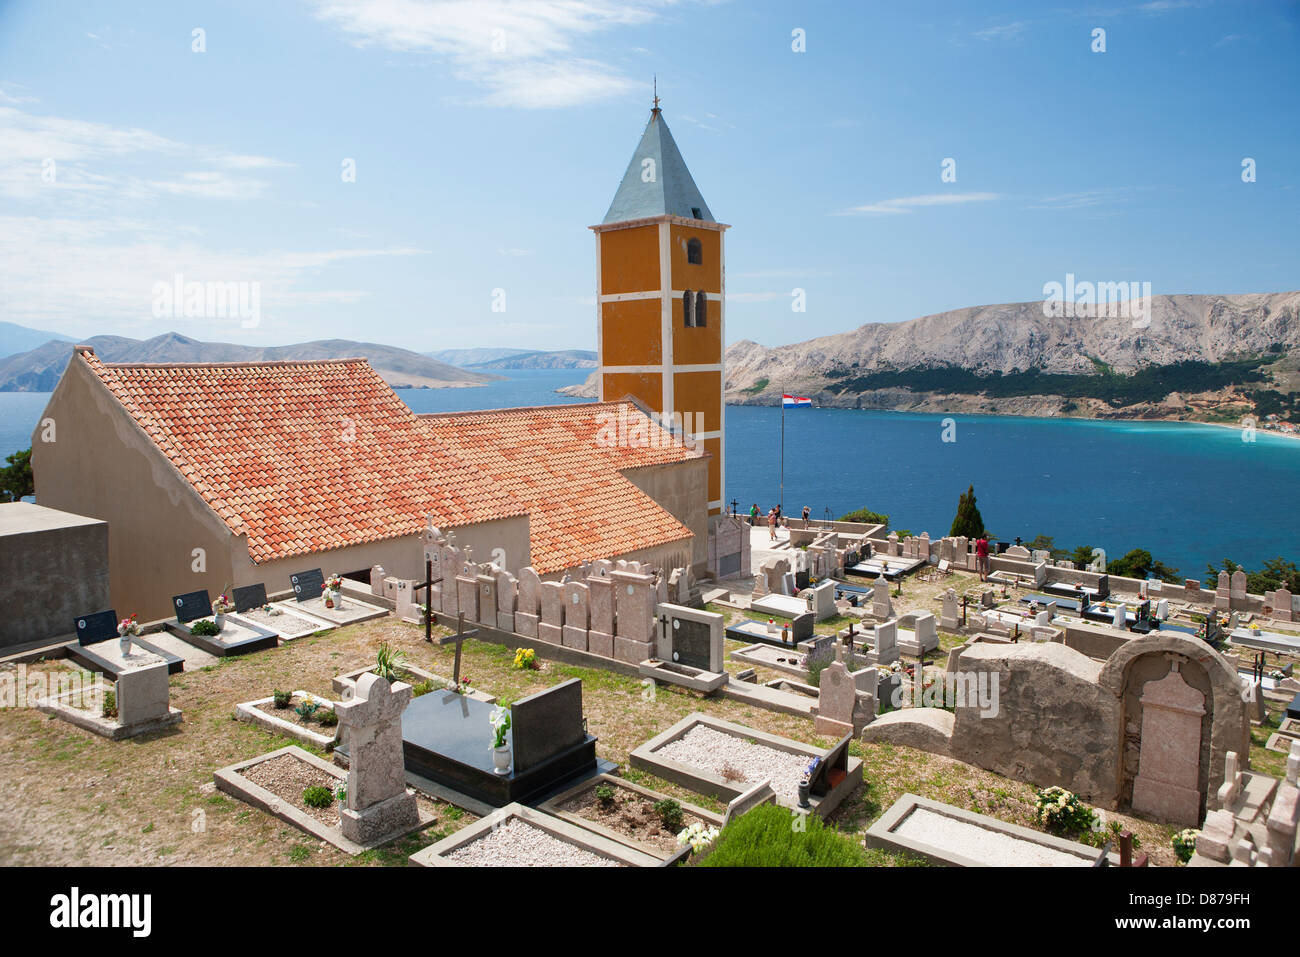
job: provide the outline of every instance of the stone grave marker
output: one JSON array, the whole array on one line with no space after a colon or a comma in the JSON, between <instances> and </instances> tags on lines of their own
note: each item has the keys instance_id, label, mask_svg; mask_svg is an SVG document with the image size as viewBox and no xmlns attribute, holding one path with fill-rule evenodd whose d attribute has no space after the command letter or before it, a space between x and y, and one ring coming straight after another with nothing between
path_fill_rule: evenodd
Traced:
<instances>
[{"instance_id":1,"label":"stone grave marker","mask_svg":"<svg viewBox=\"0 0 1300 957\"><path fill-rule=\"evenodd\" d=\"M1149 813L1164 821L1194 826L1198 823L1200 801L1198 785L1201 738L1201 723L1205 714L1204 694L1186 683L1179 671L1180 658L1171 655L1171 669L1163 679L1146 682L1141 695L1142 715L1138 773L1133 782L1132 806L1137 811Z\"/></svg>"},{"instance_id":2,"label":"stone grave marker","mask_svg":"<svg viewBox=\"0 0 1300 957\"><path fill-rule=\"evenodd\" d=\"M514 771L518 774L544 762L565 750L585 741L587 736L583 717L581 680L574 678L515 702L511 709Z\"/></svg>"},{"instance_id":3,"label":"stone grave marker","mask_svg":"<svg viewBox=\"0 0 1300 957\"><path fill-rule=\"evenodd\" d=\"M341 811L341 829L345 837L359 844L372 844L389 835L419 825L419 815L415 795L407 791L401 727L401 717L412 697L411 685L401 682L391 684L381 676L369 672L357 678L353 697L335 705L341 732L345 733L348 747L349 766L346 807Z\"/></svg>"},{"instance_id":4,"label":"stone grave marker","mask_svg":"<svg viewBox=\"0 0 1300 957\"><path fill-rule=\"evenodd\" d=\"M588 650L589 608L590 598L588 585L581 581L571 581L564 585L563 597L565 608L564 624L562 633L564 646L584 651Z\"/></svg>"},{"instance_id":5,"label":"stone grave marker","mask_svg":"<svg viewBox=\"0 0 1300 957\"><path fill-rule=\"evenodd\" d=\"M564 583L544 580L541 584L540 593L541 617L538 627L538 639L557 645L563 644L564 604Z\"/></svg>"},{"instance_id":6,"label":"stone grave marker","mask_svg":"<svg viewBox=\"0 0 1300 957\"><path fill-rule=\"evenodd\" d=\"M213 613L209 593L204 589L173 597L173 603L177 619L182 624L191 622L201 618L210 617Z\"/></svg>"},{"instance_id":7,"label":"stone grave marker","mask_svg":"<svg viewBox=\"0 0 1300 957\"><path fill-rule=\"evenodd\" d=\"M261 608L268 604L268 597L264 583L256 583L251 585L234 588L231 597L234 604L236 613L239 613Z\"/></svg>"},{"instance_id":8,"label":"stone grave marker","mask_svg":"<svg viewBox=\"0 0 1300 957\"><path fill-rule=\"evenodd\" d=\"M537 638L539 634L538 627L540 619L538 614L541 590L540 578L532 567L525 567L520 570L519 576L515 617L516 632L526 637Z\"/></svg>"},{"instance_id":9,"label":"stone grave marker","mask_svg":"<svg viewBox=\"0 0 1300 957\"><path fill-rule=\"evenodd\" d=\"M324 578L320 568L316 568L307 571L291 574L290 579L295 598L299 603L320 598L324 590Z\"/></svg>"}]
</instances>

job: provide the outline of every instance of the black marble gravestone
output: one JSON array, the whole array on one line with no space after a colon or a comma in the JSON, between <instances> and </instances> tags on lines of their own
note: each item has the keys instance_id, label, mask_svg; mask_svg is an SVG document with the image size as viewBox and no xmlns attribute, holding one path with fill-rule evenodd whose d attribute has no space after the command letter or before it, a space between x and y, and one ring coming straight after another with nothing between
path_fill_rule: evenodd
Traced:
<instances>
[{"instance_id":1,"label":"black marble gravestone","mask_svg":"<svg viewBox=\"0 0 1300 957\"><path fill-rule=\"evenodd\" d=\"M181 623L186 623L213 615L209 593L205 590L200 590L173 597L173 604L176 611L177 620Z\"/></svg>"},{"instance_id":2,"label":"black marble gravestone","mask_svg":"<svg viewBox=\"0 0 1300 957\"><path fill-rule=\"evenodd\" d=\"M512 747L512 764L508 774L496 774L493 769L491 716L496 706L444 689L413 699L402 717L404 762L409 771L499 808L514 801L534 802L598 770L594 736L587 734L583 726L580 679L571 680L516 702L511 710L512 727L507 735ZM346 745L339 749L346 756Z\"/></svg>"},{"instance_id":3,"label":"black marble gravestone","mask_svg":"<svg viewBox=\"0 0 1300 957\"><path fill-rule=\"evenodd\" d=\"M666 628L670 642L672 662L707 671L711 668L712 628L706 623L684 618L675 618L669 615Z\"/></svg>"},{"instance_id":4,"label":"black marble gravestone","mask_svg":"<svg viewBox=\"0 0 1300 957\"><path fill-rule=\"evenodd\" d=\"M823 756L819 760L810 782L810 790L812 794L823 795L838 783L847 771L848 750L852 735L846 735Z\"/></svg>"},{"instance_id":5,"label":"black marble gravestone","mask_svg":"<svg viewBox=\"0 0 1300 957\"><path fill-rule=\"evenodd\" d=\"M109 639L118 637L117 630L118 621L115 610L109 610L89 615L81 616L76 619L75 628L78 639L80 645L85 646Z\"/></svg>"},{"instance_id":6,"label":"black marble gravestone","mask_svg":"<svg viewBox=\"0 0 1300 957\"><path fill-rule=\"evenodd\" d=\"M263 607L267 604L267 594L264 584L259 583L235 588L231 596L235 606L236 613L243 612Z\"/></svg>"},{"instance_id":7,"label":"black marble gravestone","mask_svg":"<svg viewBox=\"0 0 1300 957\"><path fill-rule=\"evenodd\" d=\"M320 597L324 589L324 579L320 568L317 568L291 575L291 583L297 601L303 602Z\"/></svg>"}]
</instances>

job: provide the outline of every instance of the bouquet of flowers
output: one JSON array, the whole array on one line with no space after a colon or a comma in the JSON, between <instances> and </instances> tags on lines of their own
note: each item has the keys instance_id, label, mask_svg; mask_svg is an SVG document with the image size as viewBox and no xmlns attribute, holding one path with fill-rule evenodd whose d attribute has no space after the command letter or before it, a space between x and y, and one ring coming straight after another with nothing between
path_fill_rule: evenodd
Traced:
<instances>
[{"instance_id":1,"label":"bouquet of flowers","mask_svg":"<svg viewBox=\"0 0 1300 957\"><path fill-rule=\"evenodd\" d=\"M234 612L235 608L234 604L226 594L222 593L213 600L211 606L214 615L230 613Z\"/></svg>"},{"instance_id":2,"label":"bouquet of flowers","mask_svg":"<svg viewBox=\"0 0 1300 957\"><path fill-rule=\"evenodd\" d=\"M1036 803L1036 816L1040 824L1052 832L1062 834L1081 833L1092 829L1095 819L1095 812L1080 800L1078 796L1058 786L1051 786L1037 792Z\"/></svg>"},{"instance_id":3,"label":"bouquet of flowers","mask_svg":"<svg viewBox=\"0 0 1300 957\"><path fill-rule=\"evenodd\" d=\"M535 649L517 648L514 659L513 668L520 670L537 670L538 667Z\"/></svg>"},{"instance_id":4,"label":"bouquet of flowers","mask_svg":"<svg viewBox=\"0 0 1300 957\"><path fill-rule=\"evenodd\" d=\"M122 619L117 626L117 634L121 637L135 637L141 634L140 626L135 613L126 618Z\"/></svg>"},{"instance_id":5,"label":"bouquet of flowers","mask_svg":"<svg viewBox=\"0 0 1300 957\"><path fill-rule=\"evenodd\" d=\"M676 839L679 845L689 844L693 853L697 853L717 839L719 832L715 826L705 826L702 822L696 821L678 833Z\"/></svg>"},{"instance_id":6,"label":"bouquet of flowers","mask_svg":"<svg viewBox=\"0 0 1300 957\"><path fill-rule=\"evenodd\" d=\"M511 727L511 713L509 709L498 705L493 711L490 718L490 723L493 729L493 748L500 748L506 746L507 733Z\"/></svg>"},{"instance_id":7,"label":"bouquet of flowers","mask_svg":"<svg viewBox=\"0 0 1300 957\"><path fill-rule=\"evenodd\" d=\"M336 592L341 590L343 582L343 578L338 575L333 575L324 580L323 590Z\"/></svg>"},{"instance_id":8,"label":"bouquet of flowers","mask_svg":"<svg viewBox=\"0 0 1300 957\"><path fill-rule=\"evenodd\" d=\"M1177 856L1181 862L1186 863L1190 860L1194 853L1197 839L1199 832L1193 828L1187 828L1175 834L1172 839L1172 846Z\"/></svg>"}]
</instances>

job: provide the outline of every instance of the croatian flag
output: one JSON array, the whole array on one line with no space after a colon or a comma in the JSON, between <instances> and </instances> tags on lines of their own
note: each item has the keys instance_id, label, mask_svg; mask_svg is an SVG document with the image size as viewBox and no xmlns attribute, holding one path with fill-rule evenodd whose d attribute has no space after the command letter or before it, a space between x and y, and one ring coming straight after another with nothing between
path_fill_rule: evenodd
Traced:
<instances>
[{"instance_id":1,"label":"croatian flag","mask_svg":"<svg viewBox=\"0 0 1300 957\"><path fill-rule=\"evenodd\" d=\"M793 396L788 394L783 394L782 401L783 408L791 408L806 407L811 408L812 400L808 397Z\"/></svg>"}]
</instances>

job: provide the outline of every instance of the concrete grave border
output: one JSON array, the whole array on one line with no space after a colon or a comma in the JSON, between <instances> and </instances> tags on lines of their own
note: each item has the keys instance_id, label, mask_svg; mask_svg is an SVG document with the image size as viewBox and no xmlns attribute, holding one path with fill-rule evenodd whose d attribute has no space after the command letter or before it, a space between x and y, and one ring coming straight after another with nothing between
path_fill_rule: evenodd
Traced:
<instances>
[{"instance_id":1,"label":"concrete grave border","mask_svg":"<svg viewBox=\"0 0 1300 957\"><path fill-rule=\"evenodd\" d=\"M920 856L936 864L959 867L976 867L997 866L903 836L895 834L894 830L916 809L924 809L987 830L999 833L1076 857L1092 866L1099 866L1104 855L1101 850L1096 848L916 795L909 792L897 799L866 832L863 843L868 847ZM1118 856L1111 852L1110 863L1118 865Z\"/></svg>"},{"instance_id":2,"label":"concrete grave border","mask_svg":"<svg viewBox=\"0 0 1300 957\"><path fill-rule=\"evenodd\" d=\"M334 692L345 697L354 693L355 683L361 676L372 671L375 665L371 664L335 676L331 681ZM414 677L432 682L436 690L445 690L449 680L420 667L405 662L400 667ZM472 688L467 696L489 704L495 704L498 698ZM413 687L423 681L410 681Z\"/></svg>"},{"instance_id":3,"label":"concrete grave border","mask_svg":"<svg viewBox=\"0 0 1300 957\"><path fill-rule=\"evenodd\" d=\"M291 754L345 784L348 778L348 773L295 745L290 745L220 769L213 774L217 789L262 810L351 855L389 843L396 839L419 830L431 823L435 818L420 809L418 823L412 827L396 831L375 842L362 845L351 841L343 836L340 825L327 825L310 816L244 776L243 771L256 765L286 754Z\"/></svg>"},{"instance_id":4,"label":"concrete grave border","mask_svg":"<svg viewBox=\"0 0 1300 957\"><path fill-rule=\"evenodd\" d=\"M113 741L118 741L169 728L182 722L182 710L170 706L168 715L128 726L122 725L118 719L104 717L91 711L75 708L58 699L74 692L69 692L59 696L39 698L35 703L38 710L66 721L77 727Z\"/></svg>"},{"instance_id":5,"label":"concrete grave border","mask_svg":"<svg viewBox=\"0 0 1300 957\"><path fill-rule=\"evenodd\" d=\"M639 867L658 867L662 859L625 844L610 839L592 830L575 825L557 816L516 803L510 803L450 836L411 855L408 860L412 865L430 867L456 867L463 866L448 857L449 854L478 839L513 818L537 828L562 841L628 866Z\"/></svg>"},{"instance_id":6,"label":"concrete grave border","mask_svg":"<svg viewBox=\"0 0 1300 957\"><path fill-rule=\"evenodd\" d=\"M634 749L628 757L631 765L696 792L729 802L752 789L752 785L743 783L739 786L701 768L659 756L655 752L700 725L773 749L814 758L825 758L830 751L694 711L663 732ZM830 814L863 780L861 759L848 755L845 778L825 794L810 796L813 812L824 818Z\"/></svg>"},{"instance_id":7,"label":"concrete grave border","mask_svg":"<svg viewBox=\"0 0 1300 957\"><path fill-rule=\"evenodd\" d=\"M610 839L666 861L677 856L681 848L670 852L663 852L573 812L560 810L560 805L584 792L592 790L603 782L634 792L654 801L662 800L670 796L629 781L616 775L602 773L583 781L550 798L538 806L538 810L545 812ZM679 802L684 811L697 816L720 829L724 823L724 816L685 802Z\"/></svg>"},{"instance_id":8,"label":"concrete grave border","mask_svg":"<svg viewBox=\"0 0 1300 957\"><path fill-rule=\"evenodd\" d=\"M255 724L270 732L294 738L298 740L324 749L335 741L335 736L316 732L287 719L259 710L258 706L274 703L274 695L235 705L235 719ZM301 698L309 696L332 711L336 703L326 698L301 690L294 690L291 695Z\"/></svg>"}]
</instances>

